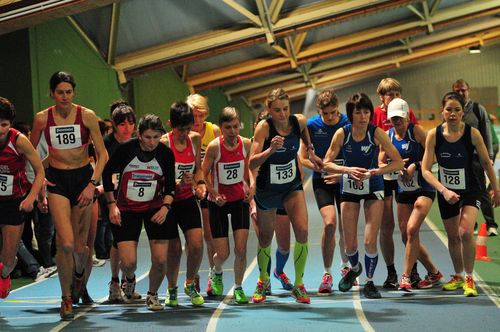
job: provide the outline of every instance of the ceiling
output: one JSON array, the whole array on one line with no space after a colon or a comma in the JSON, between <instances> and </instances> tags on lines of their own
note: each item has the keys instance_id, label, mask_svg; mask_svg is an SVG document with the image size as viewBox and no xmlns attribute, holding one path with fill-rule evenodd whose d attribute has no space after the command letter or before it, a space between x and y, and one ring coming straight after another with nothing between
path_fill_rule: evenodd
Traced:
<instances>
[{"instance_id":1,"label":"ceiling","mask_svg":"<svg viewBox=\"0 0 500 332\"><path fill-rule=\"evenodd\" d=\"M426 61L475 45L500 42L500 0L420 0L416 1L402 0L379 1L369 0L336 1L292 0L91 0L87 1L55 0L40 1L20 0L0 1L0 34L28 27L61 17L66 17L117 72L121 83L148 72L171 66L194 92L219 86L229 98L244 97L250 104L262 100L269 89L278 85L284 87L294 99L303 99L308 88L344 87L355 84L388 70Z\"/></svg>"}]
</instances>

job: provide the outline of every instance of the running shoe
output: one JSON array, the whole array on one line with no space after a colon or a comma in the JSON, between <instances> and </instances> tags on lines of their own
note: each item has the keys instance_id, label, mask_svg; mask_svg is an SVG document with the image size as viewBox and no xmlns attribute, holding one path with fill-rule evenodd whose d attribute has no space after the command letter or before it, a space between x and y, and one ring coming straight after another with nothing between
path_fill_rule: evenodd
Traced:
<instances>
[{"instance_id":1,"label":"running shoe","mask_svg":"<svg viewBox=\"0 0 500 332\"><path fill-rule=\"evenodd\" d=\"M434 287L436 285L440 284L444 279L442 273L438 271L438 272L434 274L429 272L422 281L418 283L418 288L422 289L426 289Z\"/></svg>"},{"instance_id":2,"label":"running shoe","mask_svg":"<svg viewBox=\"0 0 500 332\"><path fill-rule=\"evenodd\" d=\"M204 304L204 299L198 292L195 287L195 283L194 282L189 284L184 283L184 288L185 294L189 296L192 304L195 306L200 306Z\"/></svg>"},{"instance_id":3,"label":"running shoe","mask_svg":"<svg viewBox=\"0 0 500 332\"><path fill-rule=\"evenodd\" d=\"M160 311L164 309L163 305L159 302L158 295L157 293L153 294L148 293L146 297L145 303L149 310L154 311Z\"/></svg>"},{"instance_id":4,"label":"running shoe","mask_svg":"<svg viewBox=\"0 0 500 332\"><path fill-rule=\"evenodd\" d=\"M346 266L346 267L341 268L340 273L341 271L341 276L344 277L345 277L346 274L350 271L350 267ZM353 286L359 286L359 282L357 277L355 281L354 280Z\"/></svg>"},{"instance_id":5,"label":"running shoe","mask_svg":"<svg viewBox=\"0 0 500 332\"><path fill-rule=\"evenodd\" d=\"M410 279L412 287L413 288L418 288L418 284L423 280L420 277L419 272L418 274L417 270L412 270L410 274Z\"/></svg>"},{"instance_id":6,"label":"running shoe","mask_svg":"<svg viewBox=\"0 0 500 332\"><path fill-rule=\"evenodd\" d=\"M175 287L169 288L167 290L168 292L167 297L165 300L165 305L169 307L177 307L178 305L178 288L176 285Z\"/></svg>"},{"instance_id":7,"label":"running shoe","mask_svg":"<svg viewBox=\"0 0 500 332\"><path fill-rule=\"evenodd\" d=\"M126 279L122 280L121 288L122 288L124 294L126 299L130 301L135 300L139 300L143 297L140 293L136 292L135 291L136 282L134 277L134 281L132 283L128 283Z\"/></svg>"},{"instance_id":8,"label":"running shoe","mask_svg":"<svg viewBox=\"0 0 500 332\"><path fill-rule=\"evenodd\" d=\"M0 268L0 298L3 298L1 299L7 298L10 292L11 288L11 282L10 275L5 278L1 277L1 274L2 268Z\"/></svg>"},{"instance_id":9,"label":"running shoe","mask_svg":"<svg viewBox=\"0 0 500 332\"><path fill-rule=\"evenodd\" d=\"M468 297L473 297L478 296L478 293L475 287L474 281L472 277L473 276L466 276L465 278L465 282L463 286L464 291L464 295L465 295Z\"/></svg>"},{"instance_id":10,"label":"running shoe","mask_svg":"<svg viewBox=\"0 0 500 332\"><path fill-rule=\"evenodd\" d=\"M214 272L212 273L211 282L211 295L214 296L221 296L223 293L223 281L222 272L220 275ZM208 292L207 290L207 294L208 296Z\"/></svg>"},{"instance_id":11,"label":"running shoe","mask_svg":"<svg viewBox=\"0 0 500 332\"><path fill-rule=\"evenodd\" d=\"M325 272L322 278L322 281L319 287L318 292L320 294L331 294L333 291L332 286L333 288L332 278L331 274Z\"/></svg>"},{"instance_id":12,"label":"running shoe","mask_svg":"<svg viewBox=\"0 0 500 332\"><path fill-rule=\"evenodd\" d=\"M265 292L266 296L271 295L272 295L271 290L271 282L269 278Z\"/></svg>"},{"instance_id":13,"label":"running shoe","mask_svg":"<svg viewBox=\"0 0 500 332\"><path fill-rule=\"evenodd\" d=\"M249 299L248 298L245 294L242 288L243 287L238 287L234 289L233 297L234 297L236 303L239 304L245 304L249 303Z\"/></svg>"},{"instance_id":14,"label":"running shoe","mask_svg":"<svg viewBox=\"0 0 500 332\"><path fill-rule=\"evenodd\" d=\"M93 305L94 303L94 301L90 296L86 287L85 285L84 287L81 294L81 299L82 305Z\"/></svg>"},{"instance_id":15,"label":"running shoe","mask_svg":"<svg viewBox=\"0 0 500 332\"><path fill-rule=\"evenodd\" d=\"M113 303L125 303L129 302L129 300L125 298L123 291L118 282L111 281L109 284L109 293L108 302Z\"/></svg>"},{"instance_id":16,"label":"running shoe","mask_svg":"<svg viewBox=\"0 0 500 332\"><path fill-rule=\"evenodd\" d=\"M257 285L253 295L252 301L255 303L260 303L266 300L267 290L266 292L269 282L269 280L268 280L264 282L259 279L257 283Z\"/></svg>"},{"instance_id":17,"label":"running shoe","mask_svg":"<svg viewBox=\"0 0 500 332\"><path fill-rule=\"evenodd\" d=\"M42 266L41 265L34 280L35 282L43 280L50 277L51 276L57 272L57 266L53 265L55 266L52 266L45 268Z\"/></svg>"},{"instance_id":18,"label":"running shoe","mask_svg":"<svg viewBox=\"0 0 500 332\"><path fill-rule=\"evenodd\" d=\"M194 280L195 288L198 293L202 292L201 291L200 284L200 278L199 274L196 274ZM210 278L207 279L210 280Z\"/></svg>"},{"instance_id":19,"label":"running shoe","mask_svg":"<svg viewBox=\"0 0 500 332\"><path fill-rule=\"evenodd\" d=\"M292 290L292 296L297 300L295 301L299 303L310 304L310 297L309 297L305 288L303 284L299 286L294 286Z\"/></svg>"},{"instance_id":20,"label":"running shoe","mask_svg":"<svg viewBox=\"0 0 500 332\"><path fill-rule=\"evenodd\" d=\"M341 279L338 286L340 291L345 292L349 291L353 286L356 279L359 275L361 275L363 269L361 263L358 263L359 267L357 272L352 269L350 269L347 274L343 277Z\"/></svg>"},{"instance_id":21,"label":"running shoe","mask_svg":"<svg viewBox=\"0 0 500 332\"><path fill-rule=\"evenodd\" d=\"M73 303L78 304L81 296L82 290L84 286L84 273L83 271L81 277L77 277L76 274L73 274L73 279L71 287L71 295Z\"/></svg>"},{"instance_id":22,"label":"running shoe","mask_svg":"<svg viewBox=\"0 0 500 332\"><path fill-rule=\"evenodd\" d=\"M290 283L289 279L285 273L283 272L279 274L278 275L275 268L273 273L275 278L279 280L281 282L282 286L283 289L287 290L291 290L293 289L293 285Z\"/></svg>"},{"instance_id":23,"label":"running shoe","mask_svg":"<svg viewBox=\"0 0 500 332\"><path fill-rule=\"evenodd\" d=\"M60 313L61 320L65 321L69 321L73 320L74 317L73 302L71 297L63 297L61 304Z\"/></svg>"},{"instance_id":24,"label":"running shoe","mask_svg":"<svg viewBox=\"0 0 500 332\"><path fill-rule=\"evenodd\" d=\"M105 265L106 261L105 259L100 259L95 256L97 255L93 255L92 258L92 266L95 267L101 267Z\"/></svg>"},{"instance_id":25,"label":"running shoe","mask_svg":"<svg viewBox=\"0 0 500 332\"><path fill-rule=\"evenodd\" d=\"M383 288L386 289L397 289L398 287L398 278L397 273L388 273L387 277L383 284Z\"/></svg>"},{"instance_id":26,"label":"running shoe","mask_svg":"<svg viewBox=\"0 0 500 332\"><path fill-rule=\"evenodd\" d=\"M464 281L462 277L456 275L452 275L450 281L446 283L442 286L442 289L448 291L453 291L463 287L464 285Z\"/></svg>"},{"instance_id":27,"label":"running shoe","mask_svg":"<svg viewBox=\"0 0 500 332\"><path fill-rule=\"evenodd\" d=\"M365 285L363 291L364 296L369 299L376 299L381 298L381 294L380 293L374 284L373 281L368 281Z\"/></svg>"},{"instance_id":28,"label":"running shoe","mask_svg":"<svg viewBox=\"0 0 500 332\"><path fill-rule=\"evenodd\" d=\"M410 278L404 273L403 272L402 277L399 285L399 289L400 291L411 292L412 288L412 284Z\"/></svg>"}]
</instances>

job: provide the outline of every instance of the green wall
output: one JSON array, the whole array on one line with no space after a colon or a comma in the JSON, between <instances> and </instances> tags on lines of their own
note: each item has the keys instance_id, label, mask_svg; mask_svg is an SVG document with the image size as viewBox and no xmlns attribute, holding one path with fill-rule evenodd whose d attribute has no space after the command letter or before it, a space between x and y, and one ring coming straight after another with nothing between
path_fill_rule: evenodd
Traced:
<instances>
[{"instance_id":1,"label":"green wall","mask_svg":"<svg viewBox=\"0 0 500 332\"><path fill-rule=\"evenodd\" d=\"M33 112L36 112L53 104L52 100L49 95L49 80L51 75L58 70L63 70L72 73L77 84L76 89L75 103L81 104L93 110L101 117L109 118L109 105L115 100L123 98L120 91L116 73L103 59L100 55L89 46L81 36L66 19L58 19L29 29L31 65L31 74L33 86Z\"/></svg>"},{"instance_id":2,"label":"green wall","mask_svg":"<svg viewBox=\"0 0 500 332\"><path fill-rule=\"evenodd\" d=\"M30 92L32 87L31 81L29 49L29 31L26 29L0 36L0 43L2 47L0 54L0 96L7 98L16 106L16 117L15 121L25 121L31 123L33 116L33 105Z\"/></svg>"},{"instance_id":3,"label":"green wall","mask_svg":"<svg viewBox=\"0 0 500 332\"><path fill-rule=\"evenodd\" d=\"M187 85L177 76L173 70L169 69L149 73L133 79L134 103L135 109L139 117L144 114L151 113L158 115L165 123L169 116L169 106L176 101L183 101L189 93Z\"/></svg>"}]
</instances>

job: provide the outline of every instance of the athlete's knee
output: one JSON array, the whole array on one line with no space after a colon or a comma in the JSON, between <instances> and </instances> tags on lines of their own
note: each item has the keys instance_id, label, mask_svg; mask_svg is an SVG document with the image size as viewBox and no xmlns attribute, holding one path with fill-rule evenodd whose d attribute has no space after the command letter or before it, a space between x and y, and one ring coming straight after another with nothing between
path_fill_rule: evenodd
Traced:
<instances>
[{"instance_id":1,"label":"athlete's knee","mask_svg":"<svg viewBox=\"0 0 500 332\"><path fill-rule=\"evenodd\" d=\"M57 244L57 251L58 253L67 254L73 254L74 250L74 243L73 243L69 241L59 241L63 243L61 243Z\"/></svg>"},{"instance_id":2,"label":"athlete's knee","mask_svg":"<svg viewBox=\"0 0 500 332\"><path fill-rule=\"evenodd\" d=\"M419 234L419 227L416 225L410 225L412 226L408 226L406 232L407 238L408 240L412 240L418 238Z\"/></svg>"},{"instance_id":3,"label":"athlete's knee","mask_svg":"<svg viewBox=\"0 0 500 332\"><path fill-rule=\"evenodd\" d=\"M137 262L135 261L125 259L125 260L122 259L120 263L120 267L125 274L128 274L135 271L137 266Z\"/></svg>"},{"instance_id":4,"label":"athlete's knee","mask_svg":"<svg viewBox=\"0 0 500 332\"><path fill-rule=\"evenodd\" d=\"M473 230L471 229L466 229L461 227L459 230L459 232L460 238L462 242L471 241L474 237Z\"/></svg>"},{"instance_id":5,"label":"athlete's knee","mask_svg":"<svg viewBox=\"0 0 500 332\"><path fill-rule=\"evenodd\" d=\"M448 235L448 241L449 245L456 245L460 244L461 240L460 235L458 234L456 235Z\"/></svg>"},{"instance_id":6,"label":"athlete's knee","mask_svg":"<svg viewBox=\"0 0 500 332\"><path fill-rule=\"evenodd\" d=\"M374 252L377 248L377 239L375 238L371 239L365 239L364 244L365 248L367 251L368 252Z\"/></svg>"},{"instance_id":7,"label":"athlete's knee","mask_svg":"<svg viewBox=\"0 0 500 332\"><path fill-rule=\"evenodd\" d=\"M247 253L247 249L246 246L240 246L236 245L234 249L234 252L235 256L239 258L246 257Z\"/></svg>"}]
</instances>

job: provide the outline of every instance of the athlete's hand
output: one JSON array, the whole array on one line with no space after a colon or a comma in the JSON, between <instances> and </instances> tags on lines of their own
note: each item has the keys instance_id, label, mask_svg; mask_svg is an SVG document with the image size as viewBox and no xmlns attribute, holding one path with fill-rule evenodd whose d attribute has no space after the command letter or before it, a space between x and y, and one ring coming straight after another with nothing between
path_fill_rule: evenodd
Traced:
<instances>
[{"instance_id":1,"label":"athlete's hand","mask_svg":"<svg viewBox=\"0 0 500 332\"><path fill-rule=\"evenodd\" d=\"M244 200L246 203L250 203L250 201L252 201L255 194L255 188L247 187L245 189L245 195Z\"/></svg>"},{"instance_id":2,"label":"athlete's hand","mask_svg":"<svg viewBox=\"0 0 500 332\"><path fill-rule=\"evenodd\" d=\"M118 226L121 226L121 214L116 204L111 204L109 207L109 218L110 222Z\"/></svg>"},{"instance_id":3,"label":"athlete's hand","mask_svg":"<svg viewBox=\"0 0 500 332\"><path fill-rule=\"evenodd\" d=\"M169 210L167 207L163 206L152 216L151 221L151 222L156 223L160 225L164 223L166 219L167 213L168 215Z\"/></svg>"},{"instance_id":4,"label":"athlete's hand","mask_svg":"<svg viewBox=\"0 0 500 332\"><path fill-rule=\"evenodd\" d=\"M341 178L341 174L327 174L327 175L323 177L325 184L335 184L339 183Z\"/></svg>"},{"instance_id":5,"label":"athlete's hand","mask_svg":"<svg viewBox=\"0 0 500 332\"><path fill-rule=\"evenodd\" d=\"M222 207L227 201L225 195L217 195L215 198L215 203L220 207Z\"/></svg>"},{"instance_id":6,"label":"athlete's hand","mask_svg":"<svg viewBox=\"0 0 500 332\"><path fill-rule=\"evenodd\" d=\"M454 204L458 202L460 198L460 195L448 189L445 189L443 192L443 196L448 203L453 205Z\"/></svg>"},{"instance_id":7,"label":"athlete's hand","mask_svg":"<svg viewBox=\"0 0 500 332\"><path fill-rule=\"evenodd\" d=\"M283 147L285 139L284 137L277 135L271 139L270 148L273 153L282 147Z\"/></svg>"},{"instance_id":8,"label":"athlete's hand","mask_svg":"<svg viewBox=\"0 0 500 332\"><path fill-rule=\"evenodd\" d=\"M348 169L347 173L350 177L354 179L354 180L361 181L368 175L369 177L369 172L366 168L356 167L348 167Z\"/></svg>"},{"instance_id":9,"label":"athlete's hand","mask_svg":"<svg viewBox=\"0 0 500 332\"><path fill-rule=\"evenodd\" d=\"M78 207L83 208L91 204L93 200L95 193L95 188L93 184L89 183L81 193L78 198Z\"/></svg>"},{"instance_id":10,"label":"athlete's hand","mask_svg":"<svg viewBox=\"0 0 500 332\"><path fill-rule=\"evenodd\" d=\"M195 195L201 200L203 200L206 196L207 192L206 185L204 184L197 184L195 188Z\"/></svg>"},{"instance_id":11,"label":"athlete's hand","mask_svg":"<svg viewBox=\"0 0 500 332\"><path fill-rule=\"evenodd\" d=\"M500 206L500 190L498 190L494 192L492 202L494 208L495 206L495 208L499 206Z\"/></svg>"},{"instance_id":12,"label":"athlete's hand","mask_svg":"<svg viewBox=\"0 0 500 332\"><path fill-rule=\"evenodd\" d=\"M309 150L308 158L311 162L313 165L313 170L317 172L321 172L323 169L324 168L324 164L322 158L318 157L314 152L310 151Z\"/></svg>"},{"instance_id":13,"label":"athlete's hand","mask_svg":"<svg viewBox=\"0 0 500 332\"><path fill-rule=\"evenodd\" d=\"M33 203L34 203L34 199L33 199L29 196L28 196L20 203L19 207L19 211L25 212L28 213L32 211L34 206Z\"/></svg>"},{"instance_id":14,"label":"athlete's hand","mask_svg":"<svg viewBox=\"0 0 500 332\"><path fill-rule=\"evenodd\" d=\"M183 186L189 185L193 185L194 181L194 174L192 173L187 172L182 175L182 176L180 184Z\"/></svg>"}]
</instances>

